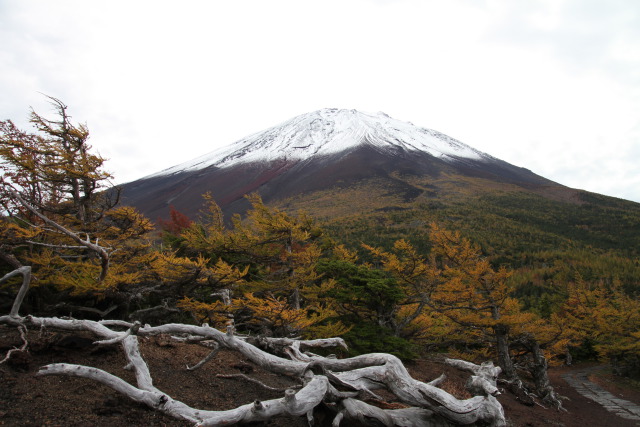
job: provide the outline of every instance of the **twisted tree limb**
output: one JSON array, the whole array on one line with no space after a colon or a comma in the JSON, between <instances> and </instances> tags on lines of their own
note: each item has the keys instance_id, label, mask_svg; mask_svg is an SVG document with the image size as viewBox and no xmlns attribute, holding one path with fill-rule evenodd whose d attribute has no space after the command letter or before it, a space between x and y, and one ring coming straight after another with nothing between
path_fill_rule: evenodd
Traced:
<instances>
[{"instance_id":1,"label":"twisted tree limb","mask_svg":"<svg viewBox=\"0 0 640 427\"><path fill-rule=\"evenodd\" d=\"M23 281L21 286L15 299L10 312L9 316L14 317L18 317L18 313L30 284L31 280L31 266L22 266L8 273L0 279L0 283L5 281L12 277L19 275L23 275Z\"/></svg>"},{"instance_id":2,"label":"twisted tree limb","mask_svg":"<svg viewBox=\"0 0 640 427\"><path fill-rule=\"evenodd\" d=\"M343 420L351 422L355 421L367 425L371 425L376 422L387 427L395 426L404 427L445 427L458 425L438 416L431 410L422 408L382 409L353 398L348 398L341 402L342 409L333 420L332 427L337 427L341 425Z\"/></svg>"},{"instance_id":3,"label":"twisted tree limb","mask_svg":"<svg viewBox=\"0 0 640 427\"><path fill-rule=\"evenodd\" d=\"M0 364L2 364L8 361L11 357L13 353L26 351L29 344L26 338L26 330L23 326L19 326L18 328L22 342L22 345L19 347L15 347L7 352L5 356L1 361L0 359Z\"/></svg>"},{"instance_id":4,"label":"twisted tree limb","mask_svg":"<svg viewBox=\"0 0 640 427\"><path fill-rule=\"evenodd\" d=\"M424 426L470 425L480 422L494 426L506 425L502 406L495 398L493 389L485 385L474 389L482 394L462 401L436 387L443 377L426 383L413 379L398 357L383 353L368 354L345 359L320 356L299 351L301 346L345 345L341 339L286 342L289 359L267 353L234 334L232 326L224 333L207 325L166 324L155 327L120 321L100 321L35 317L31 316L21 317L16 313L20 305L19 296L14 304L15 314L0 316L0 323L23 327L30 326L70 331L88 331L100 338L97 343L103 345L121 344L128 362L127 367L135 372L136 387L113 375L98 369L78 365L54 364L43 367L38 375L67 375L89 378L102 383L134 400L176 418L188 420L203 426L212 426L254 421L264 421L277 416L305 416L312 423L314 409L322 402L337 402L340 409L332 425L337 426L344 420L357 420L375 425ZM138 336L151 336L163 334L189 336L213 341L222 347L239 352L252 362L269 371L302 379L305 386L297 393L292 389L287 390L283 398L248 404L226 411L205 411L193 408L172 398L155 387L148 366L140 354ZM387 389L403 402L415 407L398 410L382 410L355 399L361 392L375 396L371 390ZM488 381L495 378L499 372L491 365L475 365L460 361L451 363L475 373L478 377ZM126 327L126 331L115 331L109 327ZM348 389L341 393L336 387Z\"/></svg>"},{"instance_id":5,"label":"twisted tree limb","mask_svg":"<svg viewBox=\"0 0 640 427\"><path fill-rule=\"evenodd\" d=\"M431 384L421 382L412 378L399 359L389 354L379 353L344 359L325 358L318 356L308 356L292 349L295 360L284 359L265 352L235 336L230 331L225 334L211 327L180 324L168 324L154 327L146 326L138 329L137 334L141 336L164 334L183 334L206 337L215 341L223 347L240 352L246 358L269 371L300 378L310 374L312 368L326 371L327 375L312 375L317 380L310 389L308 383L296 396L301 393L299 401L294 406L277 401L264 402L260 405L244 405L234 410L211 413L190 408L158 390L154 385L147 366L139 352L136 336L123 332L116 332L97 321L33 317L17 318L1 316L0 323L21 324L72 331L84 330L122 344L130 366L134 370L138 387L124 386L110 376L87 367L46 367L42 374L63 374L89 377L102 382L135 400L178 418L196 420L204 425L218 425L229 422L265 420L273 416L290 415L304 415L326 398L327 388L332 378L338 379L338 386L349 386L353 390L369 391L383 388L392 392L403 402L421 409L429 410L436 416L454 424L473 424L481 421L496 426L505 426L505 419L501 404L491 395L459 400ZM425 417L427 412L418 410L413 416ZM348 415L350 409L345 409L344 418ZM116 339L126 335L124 339Z\"/></svg>"},{"instance_id":6,"label":"twisted tree limb","mask_svg":"<svg viewBox=\"0 0 640 427\"><path fill-rule=\"evenodd\" d=\"M480 365L457 359L450 359L445 359L445 363L463 370L473 373L467 382L466 387L472 394L489 396L488 395L496 396L501 394L497 387L497 379L502 370L498 367L494 366L492 361L485 362Z\"/></svg>"},{"instance_id":7,"label":"twisted tree limb","mask_svg":"<svg viewBox=\"0 0 640 427\"><path fill-rule=\"evenodd\" d=\"M91 379L101 383L137 402L141 403L175 418L187 420L202 426L213 426L228 425L242 422L263 421L279 416L288 415L296 416L305 415L313 410L322 400L327 392L329 385L326 377L316 376L303 388L298 392L286 393L283 398L270 400L262 402L258 401L225 411L212 411L195 409L163 393L151 385L145 384L136 387L113 375L100 369L77 365L60 363L44 366L37 375L62 375L73 376Z\"/></svg>"}]
</instances>

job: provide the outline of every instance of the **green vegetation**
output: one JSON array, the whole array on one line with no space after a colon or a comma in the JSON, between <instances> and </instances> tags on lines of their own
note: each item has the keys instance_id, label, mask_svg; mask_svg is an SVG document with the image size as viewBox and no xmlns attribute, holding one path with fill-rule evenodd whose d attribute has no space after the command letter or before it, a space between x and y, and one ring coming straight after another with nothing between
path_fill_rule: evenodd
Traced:
<instances>
[{"instance_id":1,"label":"green vegetation","mask_svg":"<svg viewBox=\"0 0 640 427\"><path fill-rule=\"evenodd\" d=\"M60 120L50 121L32 113L37 134L19 131L10 121L0 122L1 198L4 215L0 221L0 274L24 265L33 266L36 289L24 307L33 312L162 321L177 317L255 335L321 337L341 335L350 340L353 352L386 351L410 360L426 349L443 350L468 357L495 357L513 380L513 360L538 376L547 359L558 363L570 352L575 356L593 354L613 362L621 374L640 376L640 301L640 204L569 190L554 199L507 185L486 187L480 179L447 177L423 183L414 177L411 186L428 190L411 202L363 182L349 189L327 191L283 202L283 207L266 206L258 195L247 196L252 208L244 218L237 216L227 225L217 204L205 194L202 218L194 222L174 209L155 232L148 220L131 208L119 206L108 190L109 174L102 169L103 159L90 153L87 127L71 125L62 102L53 99ZM10 282L0 290L9 299L16 283ZM293 212L296 206L323 219L320 227L309 213Z\"/></svg>"},{"instance_id":2,"label":"green vegetation","mask_svg":"<svg viewBox=\"0 0 640 427\"><path fill-rule=\"evenodd\" d=\"M378 265L361 243L389 250L397 240L404 239L419 253L428 256L432 251L428 224L435 223L448 229L459 231L462 236L478 244L494 268L505 267L512 273L506 281L510 289L509 296L518 299L522 310L548 322L561 322L557 317L567 309L573 286L580 281L608 290L607 298L627 310L629 306L620 302L622 295L634 301L640 293L640 204L571 189L546 196L507 185L497 188L469 178L463 178L470 188L452 190L450 176L439 180L432 180L423 196L410 203L404 203L383 195L362 200L356 195L329 191L287 201L283 205L293 208L304 208L324 219L323 224L328 233L354 251L364 261ZM568 332L569 348L574 358L600 356L612 361L628 374L633 373L634 360L621 345L618 355L605 356L603 342L609 339L604 333L597 335L594 327L592 336L572 337ZM340 207L344 198L355 202L350 212L342 208L338 210L325 201L334 198ZM364 181L355 193L376 195L374 182L369 189ZM449 346L459 341L453 333L450 340L443 341ZM640 325L632 324L631 329L638 332ZM439 342L438 337L431 337L431 342ZM561 324L562 328L569 329L569 325ZM466 345L476 348L468 340Z\"/></svg>"},{"instance_id":3,"label":"green vegetation","mask_svg":"<svg viewBox=\"0 0 640 427\"><path fill-rule=\"evenodd\" d=\"M629 291L640 290L640 204L580 192L583 203L574 203L552 200L536 194L519 191L486 194L460 199L454 198L407 206L402 210L383 212L376 211L338 218L327 222L325 226L329 233L365 256L365 251L358 249L362 241L372 246L390 247L393 242L401 238L408 240L420 251L429 251L424 225L434 222L461 232L464 236L479 244L495 266L505 265L515 270L514 280L524 285L530 282L537 286L544 286L554 281L559 283L571 279L577 270L586 279L611 281L618 278Z\"/></svg>"}]
</instances>

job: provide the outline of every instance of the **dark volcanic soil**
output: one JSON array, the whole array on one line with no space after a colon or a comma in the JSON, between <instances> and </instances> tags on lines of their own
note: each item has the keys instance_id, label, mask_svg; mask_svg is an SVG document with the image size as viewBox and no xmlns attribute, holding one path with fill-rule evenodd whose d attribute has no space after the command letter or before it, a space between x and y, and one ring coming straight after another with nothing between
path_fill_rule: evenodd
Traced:
<instances>
[{"instance_id":1,"label":"dark volcanic soil","mask_svg":"<svg viewBox=\"0 0 640 427\"><path fill-rule=\"evenodd\" d=\"M60 362L80 364L100 368L135 384L132 373L123 369L125 360L119 346L99 347L93 346L89 335L74 335L45 331L29 331L29 353L15 353L11 359L0 366L0 425L21 426L187 426L191 423L176 420L133 402L106 387L87 379L51 376L35 376L42 365ZM210 350L197 345L176 343L163 336L142 340L141 351L150 368L156 387L193 407L214 410L230 409L257 399L264 400L282 397L284 393L270 391L241 379L224 379L216 375L243 373L273 387L284 389L297 382L263 371L237 354L224 350L198 371L186 371L185 365L193 366L208 354ZM558 392L570 399L565 402L566 413L540 407L527 407L520 404L508 393L500 397L510 426L599 426L624 427L636 424L613 415L571 389L559 376L568 368L551 370L552 380ZM467 375L434 360L422 360L407 366L416 379L428 381L445 372L448 378L443 387L459 397L465 397L464 385ZM14 328L0 326L0 360L12 347L22 345L19 335ZM608 390L633 402L640 403L640 391L615 383ZM293 427L307 425L304 419L276 419L264 425Z\"/></svg>"}]
</instances>

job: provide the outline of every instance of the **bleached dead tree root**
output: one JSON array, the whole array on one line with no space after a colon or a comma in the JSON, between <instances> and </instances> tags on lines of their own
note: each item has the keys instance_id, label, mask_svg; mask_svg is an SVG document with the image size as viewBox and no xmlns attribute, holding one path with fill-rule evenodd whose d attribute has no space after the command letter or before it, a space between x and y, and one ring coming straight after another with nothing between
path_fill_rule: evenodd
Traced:
<instances>
[{"instance_id":1,"label":"bleached dead tree root","mask_svg":"<svg viewBox=\"0 0 640 427\"><path fill-rule=\"evenodd\" d=\"M341 420L356 420L402 426L417 425L471 425L481 421L490 425L503 426L505 422L502 406L490 392L461 401L436 386L438 379L431 383L425 383L412 378L400 360L393 355L381 353L363 355L345 359L328 358L300 352L298 344L293 343L290 349L291 359L284 359L261 350L230 332L224 333L210 327L181 324L167 324L159 326L146 326L137 328L137 335L132 334L137 325L115 322L119 327L128 326L126 331L116 331L106 326L114 322L52 318L0 316L0 323L69 331L88 331L100 338L97 342L102 345L106 342L121 344L128 361L127 367L135 372L137 387L101 370L80 365L54 364L43 367L39 375L65 375L89 378L102 383L136 401L174 417L203 425L224 425L243 422L266 420L278 416L307 416L311 421L313 409L322 402L334 402L338 414L333 425L340 425ZM304 387L296 392L292 389L286 391L283 398L244 405L229 411L206 411L192 408L155 388L147 365L139 351L138 336L151 336L160 334L198 336L214 341L224 348L237 351L254 363L272 372L303 379ZM402 402L413 407L400 410L382 410L355 399L363 393L373 395L373 390L388 389ZM493 390L486 384L481 390Z\"/></svg>"},{"instance_id":2,"label":"bleached dead tree root","mask_svg":"<svg viewBox=\"0 0 640 427\"><path fill-rule=\"evenodd\" d=\"M484 424L502 426L506 425L502 406L496 399L495 379L500 370L490 365L477 365L461 361L449 362L474 373L469 389L479 395L462 401L437 387L443 376L427 383L413 379L398 357L381 352L343 359L324 357L300 350L321 346L345 346L341 339L303 341L278 339L276 345L285 349L288 359L271 354L249 343L247 339L235 335L231 327L224 333L207 325L165 324L158 327L120 321L100 321L19 316L15 308L10 315L0 316L0 324L68 331L86 331L96 336L98 345L122 345L127 361L127 368L133 370L136 380L136 386L100 369L80 365L54 364L42 367L38 375L63 375L87 378L99 382L136 401L178 419L184 419L203 426L214 426L266 420L280 416L305 416L313 425L313 410L322 403L336 411L332 426L346 425L356 421L366 425L405 426L439 426ZM214 411L195 409L173 398L155 387L149 369L140 352L138 338L157 335L180 336L195 340L209 340L226 349L236 351L255 364L271 372L296 378L302 381L303 387L296 392L293 388L287 389L282 398L250 403L230 410ZM395 395L398 400L412 407L401 409L386 410L362 402L361 397L376 396L374 390L386 389Z\"/></svg>"},{"instance_id":3,"label":"bleached dead tree root","mask_svg":"<svg viewBox=\"0 0 640 427\"><path fill-rule=\"evenodd\" d=\"M18 330L23 344L19 347L15 347L9 350L6 354L4 358L0 361L0 365L10 360L13 354L27 351L28 346L29 344L26 338L26 329L22 326L18 326Z\"/></svg>"},{"instance_id":4,"label":"bleached dead tree root","mask_svg":"<svg viewBox=\"0 0 640 427\"><path fill-rule=\"evenodd\" d=\"M44 367L39 371L38 375L63 375L80 377L95 380L109 387L135 401L146 405L178 419L188 420L202 426L210 426L229 425L243 422L264 421L279 416L300 416L312 413L313 409L324 399L330 386L326 377L316 376L308 382L306 386L297 392L288 390L283 398L264 401L256 401L231 410L219 411L209 411L192 408L149 385L135 387L119 378L100 369L77 365L63 364L52 364Z\"/></svg>"},{"instance_id":5,"label":"bleached dead tree root","mask_svg":"<svg viewBox=\"0 0 640 427\"><path fill-rule=\"evenodd\" d=\"M19 275L23 275L23 280L13 304L8 317L19 319L20 318L18 313L23 300L29 287L31 279L31 266L23 266L14 270L0 278L0 284L11 278ZM0 360L0 364L7 362L11 358L14 353L27 351L28 345L29 345L26 336L26 329L22 324L18 324L17 326L23 344L19 347L15 347L7 352L4 358Z\"/></svg>"}]
</instances>

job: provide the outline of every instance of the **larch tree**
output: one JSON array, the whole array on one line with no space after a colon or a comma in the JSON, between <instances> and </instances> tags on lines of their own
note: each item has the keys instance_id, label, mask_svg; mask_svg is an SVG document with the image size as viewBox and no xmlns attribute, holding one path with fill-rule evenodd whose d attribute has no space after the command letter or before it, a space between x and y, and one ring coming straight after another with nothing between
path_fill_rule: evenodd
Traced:
<instances>
[{"instance_id":1,"label":"larch tree","mask_svg":"<svg viewBox=\"0 0 640 427\"><path fill-rule=\"evenodd\" d=\"M144 268L140 268L148 258L148 242L139 239L153 228L151 222L130 207L118 207L119 192L110 182L111 176L104 168L105 159L94 152L88 141L89 133L86 125L74 125L64 103L56 98L48 97L56 112L56 119L48 119L31 110L30 120L37 132L31 133L20 130L9 120L0 122L0 198L4 212L0 225L0 233L3 242L0 246L0 258L14 268L18 265L29 265L33 267L36 284L71 290L74 294L119 292L119 287L133 283L141 277Z\"/></svg>"},{"instance_id":2,"label":"larch tree","mask_svg":"<svg viewBox=\"0 0 640 427\"><path fill-rule=\"evenodd\" d=\"M640 302L637 296L626 292L618 280L614 280L608 285L602 280L591 282L584 280L581 275L577 274L575 280L568 284L568 299L557 314L558 321L567 326L573 338L572 344L577 347L588 340L602 360L608 361L619 374L636 378L640 378Z\"/></svg>"},{"instance_id":3,"label":"larch tree","mask_svg":"<svg viewBox=\"0 0 640 427\"><path fill-rule=\"evenodd\" d=\"M316 269L321 252L312 235L319 232L306 214L291 215L275 208L267 207L258 195L247 196L252 206L245 218L234 217L228 229L218 206L209 195L205 195L206 206L200 221L196 221L164 241L173 242L173 247L162 255L160 261L182 262L186 264L198 262L198 269L194 269L190 281L194 284L199 281L199 285L190 288L188 293L177 292L185 298L177 304L197 317L217 325L232 319L239 326L249 327L264 334L282 336L312 334L316 337L337 334L346 329L336 322L325 322L336 315L332 300L322 297L332 286L332 282L321 278Z\"/></svg>"},{"instance_id":4,"label":"larch tree","mask_svg":"<svg viewBox=\"0 0 640 427\"><path fill-rule=\"evenodd\" d=\"M381 260L384 269L392 273L403 286L406 297L404 304L408 304L412 311L398 320L400 325L405 327L423 317L429 312L442 316L462 328L467 340L474 343L483 342L494 348L501 368L507 380L518 389L522 389L522 383L517 373L512 356L512 338L526 333L529 338L526 342L537 344L534 325L542 325L533 313L522 312L518 300L510 296L512 290L507 281L511 273L503 267L495 269L477 246L457 232L453 232L432 224L430 230L431 251L428 257L421 256L410 243L402 240L396 242L391 252L369 247L371 252ZM548 396L549 402L561 407L555 395L546 390L541 395ZM545 370L537 374L546 376L546 359L540 351L538 361L542 363L544 357ZM539 383L549 385L547 380Z\"/></svg>"}]
</instances>

